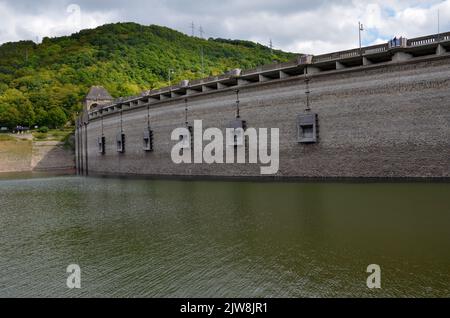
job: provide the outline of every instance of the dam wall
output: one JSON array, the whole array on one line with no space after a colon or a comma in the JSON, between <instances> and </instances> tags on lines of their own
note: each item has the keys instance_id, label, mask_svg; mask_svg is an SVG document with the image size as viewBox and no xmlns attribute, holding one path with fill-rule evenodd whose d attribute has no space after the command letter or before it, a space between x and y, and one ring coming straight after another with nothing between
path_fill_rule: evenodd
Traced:
<instances>
[{"instance_id":1,"label":"dam wall","mask_svg":"<svg viewBox=\"0 0 450 318\"><path fill-rule=\"evenodd\" d=\"M251 71L228 77L228 82L210 89L200 81L191 84L192 88L175 87L184 93L160 90L157 98L148 95L109 105L101 110L91 111L78 121L76 133L77 146L76 157L78 173L96 175L182 176L187 177L261 177L260 164L176 164L171 161L171 149L178 142L170 140L173 129L185 126L185 108L187 104L187 120L190 126L196 120L203 120L203 129L214 127L225 130L235 118L236 90L239 89L239 109L241 119L246 121L247 128L279 128L279 171L272 177L287 178L417 178L450 179L450 56L439 43L438 53L429 55L392 52L389 61L350 56L340 62L326 60L312 64L298 65L284 72L277 69L277 76L257 74L258 80ZM317 140L313 143L299 143L297 115L317 113ZM153 135L153 150L148 152L143 149L143 136L149 121ZM125 136L125 152L117 152L116 135L122 131ZM105 139L104 153L100 153L98 141L102 135ZM361 65L352 66L353 58L361 59ZM306 95L309 95L310 112L306 112ZM335 68L329 70L327 65L332 62Z\"/></svg>"}]
</instances>

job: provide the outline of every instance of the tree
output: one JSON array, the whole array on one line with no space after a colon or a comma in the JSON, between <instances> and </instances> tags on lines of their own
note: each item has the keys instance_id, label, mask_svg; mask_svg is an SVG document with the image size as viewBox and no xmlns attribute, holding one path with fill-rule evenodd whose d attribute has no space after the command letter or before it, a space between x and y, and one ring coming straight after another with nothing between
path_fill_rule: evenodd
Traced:
<instances>
[{"instance_id":1,"label":"tree","mask_svg":"<svg viewBox=\"0 0 450 318\"><path fill-rule=\"evenodd\" d=\"M26 96L20 91L16 89L7 89L0 97L0 103L2 106L3 118L8 118L9 124L12 124L15 120L15 125L26 125L31 126L34 122L35 116L32 104Z\"/></svg>"},{"instance_id":2,"label":"tree","mask_svg":"<svg viewBox=\"0 0 450 318\"><path fill-rule=\"evenodd\" d=\"M177 70L171 79L173 85L184 79L194 80L203 76L220 74L234 68L251 68L262 64L271 63L273 59L286 61L294 57L294 54L273 50L261 45L246 41L215 39L206 40L186 35L168 28L154 25L144 26L133 23L117 23L101 26L92 30L83 30L70 36L50 38L44 38L42 44L36 44L30 41L13 42L0 45L0 92L2 120L11 124L31 125L35 123L51 127L63 125L67 119L71 119L76 112L80 111L83 99L92 85L102 85L115 97L139 94L143 90L160 88L169 84L167 73L169 69Z\"/></svg>"},{"instance_id":3,"label":"tree","mask_svg":"<svg viewBox=\"0 0 450 318\"><path fill-rule=\"evenodd\" d=\"M16 108L6 104L0 102L0 126L3 127L7 127L11 129L15 128L18 124L20 119L20 115L18 110Z\"/></svg>"},{"instance_id":4,"label":"tree","mask_svg":"<svg viewBox=\"0 0 450 318\"><path fill-rule=\"evenodd\" d=\"M63 110L60 108L55 108L57 107L50 109L47 114L48 114L48 118L49 126L56 128L63 126L67 121L67 117Z\"/></svg>"},{"instance_id":5,"label":"tree","mask_svg":"<svg viewBox=\"0 0 450 318\"><path fill-rule=\"evenodd\" d=\"M38 107L35 111L36 117L35 121L38 126L47 126L49 123L49 117L47 111L42 108Z\"/></svg>"}]
</instances>

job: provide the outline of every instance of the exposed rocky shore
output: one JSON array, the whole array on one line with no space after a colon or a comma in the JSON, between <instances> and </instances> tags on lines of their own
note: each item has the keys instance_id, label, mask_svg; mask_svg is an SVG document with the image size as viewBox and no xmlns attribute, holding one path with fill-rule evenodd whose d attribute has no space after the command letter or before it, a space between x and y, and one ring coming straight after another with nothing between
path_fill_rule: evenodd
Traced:
<instances>
[{"instance_id":1,"label":"exposed rocky shore","mask_svg":"<svg viewBox=\"0 0 450 318\"><path fill-rule=\"evenodd\" d=\"M32 134L17 135L10 134L6 135L0 135L0 172L14 172L37 171L74 171L75 167L74 152L65 142L53 140L41 140L33 138Z\"/></svg>"}]
</instances>

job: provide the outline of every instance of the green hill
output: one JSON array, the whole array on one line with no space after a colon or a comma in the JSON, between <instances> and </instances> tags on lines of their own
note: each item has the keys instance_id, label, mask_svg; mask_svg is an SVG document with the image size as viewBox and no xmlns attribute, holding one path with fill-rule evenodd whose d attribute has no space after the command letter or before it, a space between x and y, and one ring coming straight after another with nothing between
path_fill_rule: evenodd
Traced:
<instances>
[{"instance_id":1,"label":"green hill","mask_svg":"<svg viewBox=\"0 0 450 318\"><path fill-rule=\"evenodd\" d=\"M154 25L146 26L133 23L118 23L105 25L95 29L83 30L70 36L51 38L44 38L41 44L25 41L4 44L0 46L0 126L14 127L18 124L57 127L73 120L75 113L81 110L81 103L91 85L102 85L115 97L133 95L145 90L157 88L168 85L168 71L173 68L172 83L185 79L193 79L220 74L233 68L249 68L273 62L273 60L284 61L291 59L294 54L271 49L262 45L247 41L218 39L211 38L207 40L189 36L171 29ZM203 51L203 73L201 51Z\"/></svg>"}]
</instances>

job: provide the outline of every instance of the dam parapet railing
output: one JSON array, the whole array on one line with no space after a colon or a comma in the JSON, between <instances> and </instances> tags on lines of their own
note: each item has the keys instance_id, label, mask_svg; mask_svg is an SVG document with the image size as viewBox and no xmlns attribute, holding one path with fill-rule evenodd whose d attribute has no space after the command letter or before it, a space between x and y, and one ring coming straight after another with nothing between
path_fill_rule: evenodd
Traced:
<instances>
[{"instance_id":1,"label":"dam parapet railing","mask_svg":"<svg viewBox=\"0 0 450 318\"><path fill-rule=\"evenodd\" d=\"M397 63L424 56L441 55L448 55L450 51L450 32L409 39L403 38L396 38L386 43L349 50L319 55L301 55L290 61L269 64L245 70L236 69L224 74L189 81L185 80L178 84L154 90L143 91L140 95L119 98L108 104L91 109L88 113L88 119L94 119L113 112L150 105L177 98L186 98L194 95L231 88L236 88L250 84L283 79L295 76L315 74L326 71L333 71L390 62Z\"/></svg>"}]
</instances>

